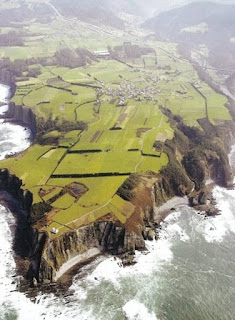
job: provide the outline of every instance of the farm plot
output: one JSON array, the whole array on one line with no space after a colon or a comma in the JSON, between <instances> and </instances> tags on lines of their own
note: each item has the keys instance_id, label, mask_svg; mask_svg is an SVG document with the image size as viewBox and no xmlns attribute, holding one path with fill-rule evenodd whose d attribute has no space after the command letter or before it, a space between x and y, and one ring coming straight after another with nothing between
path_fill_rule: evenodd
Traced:
<instances>
[{"instance_id":1,"label":"farm plot","mask_svg":"<svg viewBox=\"0 0 235 320\"><path fill-rule=\"evenodd\" d=\"M215 120L231 120L231 116L228 110L225 106L227 102L227 98L223 95L217 93L205 83L201 83L201 85L199 89L201 93L205 96L207 100L208 112L209 119L212 121Z\"/></svg>"},{"instance_id":2,"label":"farm plot","mask_svg":"<svg viewBox=\"0 0 235 320\"><path fill-rule=\"evenodd\" d=\"M167 165L168 163L168 156L164 153L159 153L159 157L145 156L143 157L141 162L138 164L136 172L143 172L150 171L158 173L161 169L162 167Z\"/></svg>"},{"instance_id":3,"label":"farm plot","mask_svg":"<svg viewBox=\"0 0 235 320\"><path fill-rule=\"evenodd\" d=\"M115 195L108 203L101 207L84 208L79 206L78 204L75 204L69 208L61 211L53 217L53 221L58 224L58 226L66 227L72 229L76 229L81 226L86 224L91 223L104 216L112 212L121 223L125 223L128 218L132 215L135 209L134 205L120 198L119 196Z\"/></svg>"},{"instance_id":4,"label":"farm plot","mask_svg":"<svg viewBox=\"0 0 235 320\"><path fill-rule=\"evenodd\" d=\"M129 176L116 176L118 177L112 176L114 177L84 178L69 178L53 179L53 178L48 181L48 185L56 187L61 188L73 182L79 183L85 185L88 190L78 201L78 205L85 208L89 208L103 205L111 199L114 195L120 186Z\"/></svg>"},{"instance_id":5,"label":"farm plot","mask_svg":"<svg viewBox=\"0 0 235 320\"><path fill-rule=\"evenodd\" d=\"M183 94L178 94L178 96L170 97L170 99L166 99L165 106L171 110L173 114L178 115L180 115L183 119L189 125L194 125L198 126L197 120L206 117L206 107L204 98L194 89L190 86L192 85L187 85L187 93Z\"/></svg>"},{"instance_id":6,"label":"farm plot","mask_svg":"<svg viewBox=\"0 0 235 320\"><path fill-rule=\"evenodd\" d=\"M125 151L121 152L104 152L96 153L74 154L67 154L65 158L61 163L56 170L54 174L57 175L84 175L88 174L90 175L94 174L111 173L121 173L119 174L134 172L134 168L135 164L139 161L141 156L140 152L130 152Z\"/></svg>"},{"instance_id":7,"label":"farm plot","mask_svg":"<svg viewBox=\"0 0 235 320\"><path fill-rule=\"evenodd\" d=\"M23 156L22 155L20 161L18 161L18 158L12 158L2 161L1 165L4 166L4 163L7 163L7 167L8 167L12 174L15 174L23 180L26 188L30 189L31 187L36 186L45 185L51 174L58 164L59 161L65 153L65 149L51 149L51 146L41 146L35 145L28 150Z\"/></svg>"},{"instance_id":8,"label":"farm plot","mask_svg":"<svg viewBox=\"0 0 235 320\"><path fill-rule=\"evenodd\" d=\"M92 150L115 151L121 151L133 149L139 149L140 145L139 139L136 133L136 129L131 129L129 130L105 130L107 131L99 130L95 130L84 132L80 140L72 149L73 151L86 150Z\"/></svg>"},{"instance_id":9,"label":"farm plot","mask_svg":"<svg viewBox=\"0 0 235 320\"><path fill-rule=\"evenodd\" d=\"M49 102L49 103L53 101L53 103L59 105L63 102L74 102L69 92L50 87L44 87L40 89L27 95L24 100L24 104L32 107L36 107L40 102L40 104L44 102ZM54 111L53 109L52 112Z\"/></svg>"},{"instance_id":10,"label":"farm plot","mask_svg":"<svg viewBox=\"0 0 235 320\"><path fill-rule=\"evenodd\" d=\"M131 69L126 66L126 65L114 60L103 60L98 63L92 65L88 65L82 68L79 68L82 73L91 76L88 76L90 79L107 82L108 83L118 83L122 81L122 75L126 78L133 77L133 73L131 73Z\"/></svg>"}]
</instances>

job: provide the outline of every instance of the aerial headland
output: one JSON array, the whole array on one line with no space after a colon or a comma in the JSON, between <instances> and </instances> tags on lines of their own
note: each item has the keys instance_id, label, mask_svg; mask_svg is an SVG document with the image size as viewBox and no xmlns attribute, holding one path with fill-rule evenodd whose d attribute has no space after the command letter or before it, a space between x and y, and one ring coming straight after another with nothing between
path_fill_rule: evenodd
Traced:
<instances>
[{"instance_id":1,"label":"aerial headland","mask_svg":"<svg viewBox=\"0 0 235 320\"><path fill-rule=\"evenodd\" d=\"M214 200L207 185L208 180L223 186L231 186L232 176L227 156L234 139L234 102L222 93L219 86L227 82L233 89L233 76L224 74L227 66L220 66L217 74L214 66L201 65L198 56L206 56L208 50L199 43L199 48L193 47L193 57L189 56L188 42L184 51L176 42L174 34L170 43L156 37L153 31L127 22L119 17L106 27L92 25L76 18L58 14L53 1L51 5L41 3L35 19L23 15L20 32L17 24L9 20L10 27L3 25L0 40L1 67L0 81L11 86L12 92L8 110L2 117L7 121L30 128L32 135L32 144L28 149L18 155L10 155L0 163L0 189L9 192L22 206L17 220L26 227L18 229L16 251L24 260L24 274L31 284L50 283L55 281L75 263L83 262L103 253L108 253L122 257L124 264L133 264L135 250L145 250L145 240L157 239L157 229L167 212L158 208L173 197L187 197L190 205L211 215L218 213L214 207ZM184 25L183 33L207 32L205 26L197 22L197 28ZM8 9L23 14L20 7ZM44 9L50 19L45 23ZM217 81L223 67L223 78ZM164 30L164 37L169 36L169 30ZM208 48L213 51L214 42ZM156 24L149 22L152 29Z\"/></svg>"}]
</instances>

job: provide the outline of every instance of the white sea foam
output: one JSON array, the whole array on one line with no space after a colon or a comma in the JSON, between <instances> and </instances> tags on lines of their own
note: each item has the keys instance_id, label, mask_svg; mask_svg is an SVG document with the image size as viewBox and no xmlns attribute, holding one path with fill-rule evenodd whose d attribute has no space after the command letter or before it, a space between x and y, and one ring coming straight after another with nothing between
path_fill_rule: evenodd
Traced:
<instances>
[{"instance_id":1,"label":"white sea foam","mask_svg":"<svg viewBox=\"0 0 235 320\"><path fill-rule=\"evenodd\" d=\"M217 206L220 211L220 215L218 216L205 218L200 220L195 227L197 231L203 235L206 241L210 243L215 242L222 242L225 238L230 232L235 233L235 216L233 210L233 205L235 201L235 190L227 190L223 188L219 187L215 187L213 191L213 195L217 202Z\"/></svg>"},{"instance_id":2,"label":"white sea foam","mask_svg":"<svg viewBox=\"0 0 235 320\"><path fill-rule=\"evenodd\" d=\"M1 123L0 128L0 150L1 148L0 160L4 159L9 153L13 154L20 152L26 149L30 146L30 140L29 142L30 135L30 131L18 125L14 125L9 123ZM9 152L9 146L11 147L10 149L11 151Z\"/></svg>"},{"instance_id":3,"label":"white sea foam","mask_svg":"<svg viewBox=\"0 0 235 320\"><path fill-rule=\"evenodd\" d=\"M136 251L135 255L135 259L136 263L132 266L124 267L121 260L118 258L112 257L105 260L101 262L91 274L87 276L86 280L92 283L93 286L99 284L104 281L112 283L118 290L121 284L122 279L129 277L134 274L137 276L139 275L148 276L150 275L158 269L162 268L166 264L170 263L173 258L173 254L171 250L172 239L165 237L162 232L162 236L156 241L146 241L146 245L147 251L143 253L143 252Z\"/></svg>"},{"instance_id":4,"label":"white sea foam","mask_svg":"<svg viewBox=\"0 0 235 320\"><path fill-rule=\"evenodd\" d=\"M208 243L217 242L221 242L231 233L235 234L235 215L234 211L235 195L235 190L229 190L217 186L213 190L213 196L216 200L217 206L220 212L220 215L215 217L209 217L205 219L198 221L195 227L196 231L202 234L205 239ZM233 145L229 156L230 165L234 168L235 145ZM234 182L235 184L235 177Z\"/></svg>"},{"instance_id":5,"label":"white sea foam","mask_svg":"<svg viewBox=\"0 0 235 320\"><path fill-rule=\"evenodd\" d=\"M5 103L7 103L9 94L9 89L11 89L7 86L3 85L0 84L0 102ZM0 106L0 115L4 114L8 109L8 105L6 104L7 105Z\"/></svg>"},{"instance_id":6,"label":"white sea foam","mask_svg":"<svg viewBox=\"0 0 235 320\"><path fill-rule=\"evenodd\" d=\"M155 272L171 262L173 258L172 245L177 241L183 241L185 242L190 240L189 236L179 224L178 221L182 213L177 211L167 217L165 222L162 224L162 228L159 234L159 239L157 240L145 242L147 250L145 252L135 251L135 263L133 266L123 267L122 262L119 258L112 257L105 260L98 264L98 265L92 273L87 276L86 280L92 283L92 285L98 285L104 281L111 282L118 290L120 287L122 279L129 277L133 274L137 275L150 276L154 272Z\"/></svg>"},{"instance_id":7,"label":"white sea foam","mask_svg":"<svg viewBox=\"0 0 235 320\"><path fill-rule=\"evenodd\" d=\"M10 87L9 86L0 84L0 102L7 102L8 100Z\"/></svg>"},{"instance_id":8,"label":"white sea foam","mask_svg":"<svg viewBox=\"0 0 235 320\"><path fill-rule=\"evenodd\" d=\"M30 146L30 140L29 142L30 135L30 131L18 125L14 125L10 123L6 123L5 124L3 120L0 120L0 160L4 159L9 153L14 154L22 151L26 149ZM0 102L6 102L7 104L9 94L9 90L10 88L8 86L0 85ZM5 106L0 107L0 114L4 113L7 109L8 107L7 105Z\"/></svg>"},{"instance_id":9,"label":"white sea foam","mask_svg":"<svg viewBox=\"0 0 235 320\"><path fill-rule=\"evenodd\" d=\"M164 222L168 223L177 222L180 217L182 213L178 210L176 211L175 211L167 216L164 221Z\"/></svg>"},{"instance_id":10,"label":"white sea foam","mask_svg":"<svg viewBox=\"0 0 235 320\"><path fill-rule=\"evenodd\" d=\"M177 224L175 223L176 224L169 225L167 229L167 236L172 238L181 239L179 240L186 242L184 241L189 241L190 239L186 232Z\"/></svg>"},{"instance_id":11,"label":"white sea foam","mask_svg":"<svg viewBox=\"0 0 235 320\"><path fill-rule=\"evenodd\" d=\"M144 304L134 299L129 301L128 301L122 308L128 320L157 320L157 319L154 313L149 311Z\"/></svg>"},{"instance_id":12,"label":"white sea foam","mask_svg":"<svg viewBox=\"0 0 235 320\"><path fill-rule=\"evenodd\" d=\"M3 115L8 109L8 105L2 105L4 106L0 106L0 115Z\"/></svg>"},{"instance_id":13,"label":"white sea foam","mask_svg":"<svg viewBox=\"0 0 235 320\"><path fill-rule=\"evenodd\" d=\"M108 281L112 282L115 286L119 286L119 282L120 276L123 270L123 266L121 260L113 257L105 260L99 264L96 268L91 274L87 276L87 280L93 282L93 283L98 285L101 281Z\"/></svg>"},{"instance_id":14,"label":"white sea foam","mask_svg":"<svg viewBox=\"0 0 235 320\"><path fill-rule=\"evenodd\" d=\"M171 239L175 241L178 240L183 241L185 242L190 240L190 238L189 236L183 228L183 227L180 226L178 222L180 217L181 217L182 213L181 211L175 211L175 212L167 216L165 220L162 224L163 229L160 234L160 237L164 237L167 239Z\"/></svg>"}]
</instances>

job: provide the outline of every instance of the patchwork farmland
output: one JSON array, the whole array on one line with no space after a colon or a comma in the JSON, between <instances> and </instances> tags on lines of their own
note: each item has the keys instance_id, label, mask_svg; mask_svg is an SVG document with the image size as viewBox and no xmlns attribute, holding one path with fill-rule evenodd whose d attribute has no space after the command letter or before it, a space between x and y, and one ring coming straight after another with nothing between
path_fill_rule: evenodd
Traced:
<instances>
[{"instance_id":1,"label":"patchwork farmland","mask_svg":"<svg viewBox=\"0 0 235 320\"><path fill-rule=\"evenodd\" d=\"M167 117L162 111L162 107L169 109L173 114L180 116L187 125L200 127L198 120L208 117L211 122L230 120L230 115L225 106L226 98L214 92L208 85L201 81L193 67L185 62L176 61L163 50L156 50L156 56L149 55L125 63L115 60L100 60L83 67L70 69L63 67L37 65L42 73L36 78L19 79L16 92L12 100L16 104L32 108L37 117L39 130L36 143L22 154L2 161L2 166L6 165L10 171L21 178L26 188L33 192L35 205L44 203L52 208L46 217L46 223L44 228L52 239L69 230L74 229L102 218L108 214L112 214L116 220L125 223L135 211L135 206L130 202L121 198L116 192L130 175L146 172L150 174L159 173L161 169L168 164L169 159L161 147L167 139L171 140L174 136L174 130L171 126ZM51 234L52 227L59 230L57 234ZM172 45L171 51L177 56L176 48Z\"/></svg>"}]
</instances>

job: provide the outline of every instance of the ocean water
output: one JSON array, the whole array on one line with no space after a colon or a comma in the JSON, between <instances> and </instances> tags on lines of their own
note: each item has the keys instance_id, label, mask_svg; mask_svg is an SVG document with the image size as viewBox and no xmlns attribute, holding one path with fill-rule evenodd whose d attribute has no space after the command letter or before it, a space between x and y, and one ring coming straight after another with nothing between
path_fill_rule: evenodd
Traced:
<instances>
[{"instance_id":1,"label":"ocean water","mask_svg":"<svg viewBox=\"0 0 235 320\"><path fill-rule=\"evenodd\" d=\"M16 153L28 148L30 144L29 140L30 134L29 130L25 130L25 129L18 125L13 125L8 123L4 123L4 120L0 119L0 160L4 159L7 155ZM9 93L9 88L8 86L0 85L0 102L6 102L6 105L0 107L0 115L5 113L8 110L7 101Z\"/></svg>"},{"instance_id":2,"label":"ocean water","mask_svg":"<svg viewBox=\"0 0 235 320\"><path fill-rule=\"evenodd\" d=\"M194 210L185 206L180 207L177 211L167 217L161 228L158 241L146 242L148 250L144 253L136 253L136 264L130 267L123 267L121 261L113 257L99 258L91 264L83 268L81 274L74 277L69 295L61 296L39 294L35 301L31 301L24 294L17 291L17 284L19 280L15 273L15 265L12 249L12 227L14 223L14 218L9 210L0 205L0 319L38 320L45 319L70 320L74 319L81 320L214 320L235 320L235 314L235 190L227 190L216 186L214 193L221 211L221 215L213 218L206 218ZM1 136L0 151L10 153L16 144L13 126L0 124ZM17 139L22 133L21 145L22 149L28 147L27 134L23 128L17 127ZM235 163L234 151L230 158L232 164Z\"/></svg>"}]
</instances>

